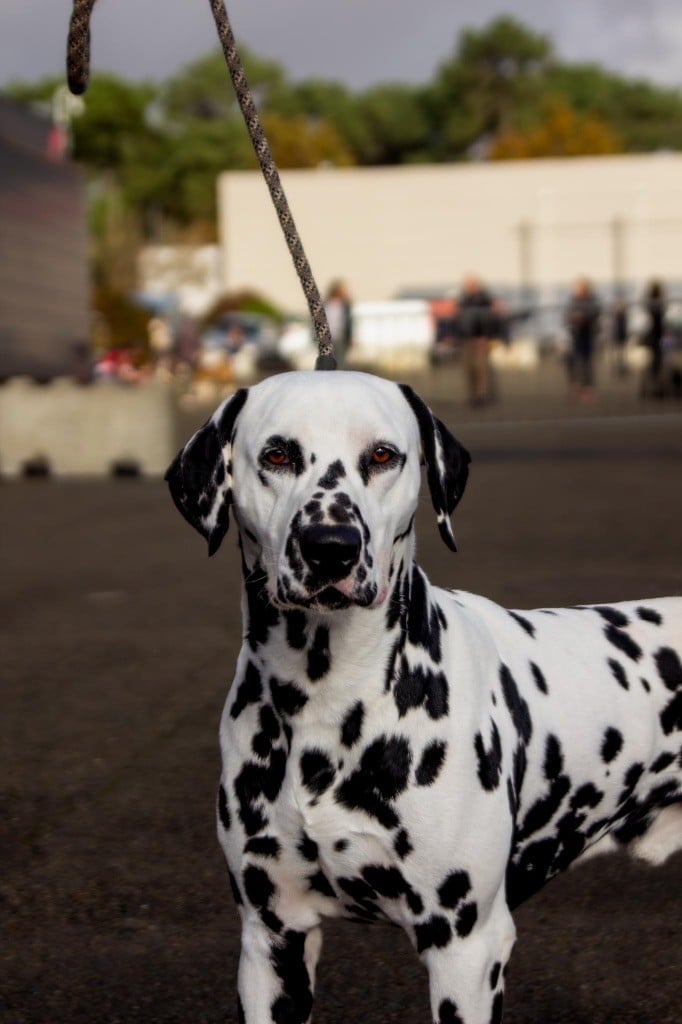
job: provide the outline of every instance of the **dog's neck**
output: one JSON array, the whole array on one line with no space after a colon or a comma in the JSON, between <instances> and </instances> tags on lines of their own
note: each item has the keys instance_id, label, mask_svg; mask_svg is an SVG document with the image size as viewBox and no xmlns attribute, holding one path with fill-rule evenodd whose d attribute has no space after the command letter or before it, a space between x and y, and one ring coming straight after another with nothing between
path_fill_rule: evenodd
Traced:
<instances>
[{"instance_id":1,"label":"dog's neck","mask_svg":"<svg viewBox=\"0 0 682 1024\"><path fill-rule=\"evenodd\" d=\"M414 559L414 536L412 532L396 544L387 599L377 608L350 607L325 613L299 609L278 610L268 601L263 572L252 552L243 552L244 578L242 596L242 611L244 623L244 655L256 664L263 678L281 685L292 684L310 700L325 702L332 709L335 692L347 703L355 690L366 700L371 697L367 689L374 685L377 698L390 692L407 639L421 642L425 631L424 617L429 615L428 582Z\"/></svg>"}]
</instances>

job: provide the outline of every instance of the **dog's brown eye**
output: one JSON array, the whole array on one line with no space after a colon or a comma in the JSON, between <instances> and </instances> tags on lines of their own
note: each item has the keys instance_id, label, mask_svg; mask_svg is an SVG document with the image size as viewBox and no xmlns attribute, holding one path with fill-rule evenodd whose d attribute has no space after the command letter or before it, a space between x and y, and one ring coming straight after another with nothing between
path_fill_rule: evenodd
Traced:
<instances>
[{"instance_id":1,"label":"dog's brown eye","mask_svg":"<svg viewBox=\"0 0 682 1024\"><path fill-rule=\"evenodd\" d=\"M281 466L289 464L289 458L286 452L282 449L274 448L265 453L264 458L269 464L276 466Z\"/></svg>"},{"instance_id":2,"label":"dog's brown eye","mask_svg":"<svg viewBox=\"0 0 682 1024\"><path fill-rule=\"evenodd\" d=\"M394 457L394 453L391 449L381 446L379 446L372 451L371 458L372 462L377 465L383 465L388 463Z\"/></svg>"}]
</instances>

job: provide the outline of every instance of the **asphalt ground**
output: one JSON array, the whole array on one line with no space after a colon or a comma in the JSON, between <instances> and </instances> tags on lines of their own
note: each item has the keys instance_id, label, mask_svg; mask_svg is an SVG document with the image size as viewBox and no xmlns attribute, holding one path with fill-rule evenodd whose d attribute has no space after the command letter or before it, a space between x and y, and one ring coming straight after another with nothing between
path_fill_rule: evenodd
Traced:
<instances>
[{"instance_id":1,"label":"asphalt ground","mask_svg":"<svg viewBox=\"0 0 682 1024\"><path fill-rule=\"evenodd\" d=\"M178 516L161 481L62 482L34 480L0 487L2 682L0 745L0 1020L17 1024L105 1024L236 1022L234 991L239 945L238 921L214 832L214 800L219 768L217 724L240 641L238 558L233 536L210 561L201 540ZM468 491L454 521L461 553L452 556L440 543L425 495L418 518L420 559L435 581L482 593L512 608L595 602L682 593L682 417L678 406L639 407L614 399L584 412L550 398L530 406L523 397L476 416L440 396L436 408L475 455ZM620 856L595 859L554 881L516 914L519 938L510 969L505 1020L519 1024L678 1024L682 1018L682 855L659 869L643 868ZM328 923L319 975L316 1021L421 1024L429 1019L426 975L404 936L396 928Z\"/></svg>"}]
</instances>

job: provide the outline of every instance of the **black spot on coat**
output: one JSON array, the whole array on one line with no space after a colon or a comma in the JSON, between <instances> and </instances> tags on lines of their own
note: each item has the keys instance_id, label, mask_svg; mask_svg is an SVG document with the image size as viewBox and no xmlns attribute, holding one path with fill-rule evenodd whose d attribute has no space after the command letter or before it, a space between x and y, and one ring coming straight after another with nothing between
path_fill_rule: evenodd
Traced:
<instances>
[{"instance_id":1,"label":"black spot on coat","mask_svg":"<svg viewBox=\"0 0 682 1024\"><path fill-rule=\"evenodd\" d=\"M408 832L404 829L401 829L396 836L394 843L394 849L399 858L403 859L409 855L413 848L409 840Z\"/></svg>"},{"instance_id":2,"label":"black spot on coat","mask_svg":"<svg viewBox=\"0 0 682 1024\"><path fill-rule=\"evenodd\" d=\"M333 490L337 485L339 480L346 476L346 471L343 463L339 460L334 460L329 466L322 477L318 481L318 486L326 490Z\"/></svg>"},{"instance_id":3,"label":"black spot on coat","mask_svg":"<svg viewBox=\"0 0 682 1024\"><path fill-rule=\"evenodd\" d=\"M280 749L272 749L266 765L248 761L244 764L234 783L234 789L239 805L239 816L248 835L254 835L268 823L263 811L257 804L262 796L272 803L280 792L286 769L286 752Z\"/></svg>"},{"instance_id":4,"label":"black spot on coat","mask_svg":"<svg viewBox=\"0 0 682 1024\"><path fill-rule=\"evenodd\" d=\"M585 783L576 790L571 797L570 804L573 811L586 806L593 809L598 806L605 794L596 788L593 783Z\"/></svg>"},{"instance_id":5,"label":"black spot on coat","mask_svg":"<svg viewBox=\"0 0 682 1024\"><path fill-rule=\"evenodd\" d=\"M280 921L270 909L269 904L276 891L275 887L268 873L262 868L249 864L244 871L243 876L244 889L248 900L259 912L264 924L273 931L279 932L282 926Z\"/></svg>"},{"instance_id":6,"label":"black spot on coat","mask_svg":"<svg viewBox=\"0 0 682 1024\"><path fill-rule=\"evenodd\" d=\"M258 703L262 696L262 685L260 672L253 662L249 661L243 679L239 684L237 690L236 697L231 707L230 712L231 717L236 720L249 704Z\"/></svg>"},{"instance_id":7,"label":"black spot on coat","mask_svg":"<svg viewBox=\"0 0 682 1024\"><path fill-rule=\"evenodd\" d=\"M642 657L642 650L639 646L627 633L611 624L604 628L604 634L610 642L632 660L637 661Z\"/></svg>"},{"instance_id":8,"label":"black spot on coat","mask_svg":"<svg viewBox=\"0 0 682 1024\"><path fill-rule=\"evenodd\" d=\"M661 625L663 621L662 617L659 612L654 609L643 607L638 607L636 610L638 617L644 621L657 625Z\"/></svg>"},{"instance_id":9,"label":"black spot on coat","mask_svg":"<svg viewBox=\"0 0 682 1024\"><path fill-rule=\"evenodd\" d=\"M407 885L402 873L396 867L386 867L382 865L368 865L362 869L362 877L378 895L391 899L397 899L406 891Z\"/></svg>"},{"instance_id":10,"label":"black spot on coat","mask_svg":"<svg viewBox=\"0 0 682 1024\"><path fill-rule=\"evenodd\" d=\"M451 999L445 999L440 1002L438 1013L438 1020L435 1024L463 1024L462 1019L458 1013L456 1005Z\"/></svg>"},{"instance_id":11,"label":"black spot on coat","mask_svg":"<svg viewBox=\"0 0 682 1024\"><path fill-rule=\"evenodd\" d=\"M516 837L517 841L535 833L545 826L555 815L570 789L570 779L565 775L561 774L563 767L563 757L559 740L551 733L547 738L546 744L544 768L545 776L549 782L549 787L545 794L537 799L529 808L524 818L522 826L518 829Z\"/></svg>"},{"instance_id":12,"label":"black spot on coat","mask_svg":"<svg viewBox=\"0 0 682 1024\"><path fill-rule=\"evenodd\" d=\"M439 663L441 659L441 619L437 605L430 605L428 597L426 578L421 570L414 563L411 575L408 609L408 639L412 645L421 647L428 652L433 662Z\"/></svg>"},{"instance_id":13,"label":"black spot on coat","mask_svg":"<svg viewBox=\"0 0 682 1024\"><path fill-rule=\"evenodd\" d=\"M623 746L623 738L621 733L615 728L610 727L605 730L601 748L601 757L604 763L609 764L616 758Z\"/></svg>"},{"instance_id":14,"label":"black spot on coat","mask_svg":"<svg viewBox=\"0 0 682 1024\"><path fill-rule=\"evenodd\" d=\"M307 673L309 678L313 681L317 681L323 677L329 671L330 663L329 638L329 629L325 626L318 626L315 633L312 645L308 651L307 662Z\"/></svg>"},{"instance_id":15,"label":"black spot on coat","mask_svg":"<svg viewBox=\"0 0 682 1024\"><path fill-rule=\"evenodd\" d=\"M273 743L280 735L280 724L278 719L270 704L263 704L260 709L259 715L260 731L252 737L252 748L255 754L265 760L269 755L272 749Z\"/></svg>"},{"instance_id":16,"label":"black spot on coat","mask_svg":"<svg viewBox=\"0 0 682 1024\"><path fill-rule=\"evenodd\" d=\"M682 731L682 689L673 697L665 708L660 713L660 719L662 728L665 735L669 735L673 732L678 731Z\"/></svg>"},{"instance_id":17,"label":"black spot on coat","mask_svg":"<svg viewBox=\"0 0 682 1024\"><path fill-rule=\"evenodd\" d=\"M626 615L620 610L607 606L597 606L592 609L596 612L612 626L621 628L627 626L629 621Z\"/></svg>"},{"instance_id":18,"label":"black spot on coat","mask_svg":"<svg viewBox=\"0 0 682 1024\"><path fill-rule=\"evenodd\" d=\"M456 909L460 902L467 896L471 889L471 883L469 873L463 870L458 870L449 874L437 890L438 898L442 907L449 909Z\"/></svg>"},{"instance_id":19,"label":"black spot on coat","mask_svg":"<svg viewBox=\"0 0 682 1024\"><path fill-rule=\"evenodd\" d=\"M502 751L500 735L496 724L491 718L491 742L490 747L486 749L481 732L477 733L474 740L474 747L476 752L478 764L478 776L482 786L487 791L493 791L499 786L502 764Z\"/></svg>"},{"instance_id":20,"label":"black spot on coat","mask_svg":"<svg viewBox=\"0 0 682 1024\"><path fill-rule=\"evenodd\" d=\"M529 636L534 637L535 635L535 627L528 619L516 612L508 610L508 614L522 627Z\"/></svg>"},{"instance_id":21,"label":"black spot on coat","mask_svg":"<svg viewBox=\"0 0 682 1024\"><path fill-rule=\"evenodd\" d=\"M300 761L301 775L304 786L312 793L318 796L325 792L334 781L335 771L330 759L320 750L315 749L305 751L301 756Z\"/></svg>"},{"instance_id":22,"label":"black spot on coat","mask_svg":"<svg viewBox=\"0 0 682 1024\"><path fill-rule=\"evenodd\" d=\"M438 776L443 765L446 756L447 744L442 741L433 741L424 750L419 764L416 770L415 777L417 784L421 786L431 786Z\"/></svg>"},{"instance_id":23,"label":"black spot on coat","mask_svg":"<svg viewBox=\"0 0 682 1024\"><path fill-rule=\"evenodd\" d=\"M282 994L275 999L271 1008L272 1021L276 1024L305 1024L312 1012L313 1000L311 982L305 962L305 932L287 930L282 941L272 946L271 961L276 973L282 984Z\"/></svg>"},{"instance_id":24,"label":"black spot on coat","mask_svg":"<svg viewBox=\"0 0 682 1024\"><path fill-rule=\"evenodd\" d=\"M376 819L387 828L396 828L400 822L390 803L407 787L412 759L410 748L406 738L398 736L381 736L372 742L362 754L360 765L336 789L335 796L342 805L352 809L359 809Z\"/></svg>"},{"instance_id":25,"label":"black spot on coat","mask_svg":"<svg viewBox=\"0 0 682 1024\"><path fill-rule=\"evenodd\" d=\"M363 703L359 700L349 711L344 719L341 730L341 742L347 748L351 748L358 740L361 734L365 711Z\"/></svg>"},{"instance_id":26,"label":"black spot on coat","mask_svg":"<svg viewBox=\"0 0 682 1024\"><path fill-rule=\"evenodd\" d=\"M563 769L563 756L560 743L556 736L549 734L546 741L544 768L545 778L549 780L556 778Z\"/></svg>"},{"instance_id":27,"label":"black spot on coat","mask_svg":"<svg viewBox=\"0 0 682 1024\"><path fill-rule=\"evenodd\" d=\"M273 703L277 711L281 714L287 716L292 716L299 712L305 705L308 700L307 695L295 684L291 682L283 682L273 677L270 681L270 690Z\"/></svg>"},{"instance_id":28,"label":"black spot on coat","mask_svg":"<svg viewBox=\"0 0 682 1024\"><path fill-rule=\"evenodd\" d=\"M259 646L266 643L271 629L279 623L280 613L268 600L264 582L265 571L258 561L250 572L246 571L244 585L247 601L247 609L246 638L252 650L257 650Z\"/></svg>"},{"instance_id":29,"label":"black spot on coat","mask_svg":"<svg viewBox=\"0 0 682 1024\"><path fill-rule=\"evenodd\" d=\"M231 821L226 791L221 783L218 792L218 809L219 819L222 826L228 832L231 826Z\"/></svg>"},{"instance_id":30,"label":"black spot on coat","mask_svg":"<svg viewBox=\"0 0 682 1024\"><path fill-rule=\"evenodd\" d=\"M308 887L311 891L315 891L331 899L337 899L337 894L333 887L321 870L308 877Z\"/></svg>"},{"instance_id":31,"label":"black spot on coat","mask_svg":"<svg viewBox=\"0 0 682 1024\"><path fill-rule=\"evenodd\" d=\"M265 857L274 859L278 858L280 851L280 843L275 837L267 836L251 837L245 845L245 852L251 853Z\"/></svg>"},{"instance_id":32,"label":"black spot on coat","mask_svg":"<svg viewBox=\"0 0 682 1024\"><path fill-rule=\"evenodd\" d=\"M544 694L548 694L548 688L545 676L537 665L533 662L530 663L534 681L539 691Z\"/></svg>"},{"instance_id":33,"label":"black spot on coat","mask_svg":"<svg viewBox=\"0 0 682 1024\"><path fill-rule=\"evenodd\" d=\"M306 617L304 612L300 610L290 610L285 612L286 634L287 643L294 649L299 650L305 648L306 638Z\"/></svg>"},{"instance_id":34,"label":"black spot on coat","mask_svg":"<svg viewBox=\"0 0 682 1024\"><path fill-rule=\"evenodd\" d=\"M428 920L420 924L415 925L415 934L418 953L421 953L430 948L442 948L448 945L452 937L452 929L447 919L440 915L432 915Z\"/></svg>"},{"instance_id":35,"label":"black spot on coat","mask_svg":"<svg viewBox=\"0 0 682 1024\"><path fill-rule=\"evenodd\" d=\"M656 774L662 772L676 762L676 755L671 752L665 752L658 757L650 766L650 771Z\"/></svg>"},{"instance_id":36,"label":"black spot on coat","mask_svg":"<svg viewBox=\"0 0 682 1024\"><path fill-rule=\"evenodd\" d=\"M420 665L410 666L405 656L403 656L394 688L394 698L401 718L412 708L423 707L431 719L437 720L448 714L448 687L447 680L443 672L435 672L428 668Z\"/></svg>"},{"instance_id":37,"label":"black spot on coat","mask_svg":"<svg viewBox=\"0 0 682 1024\"><path fill-rule=\"evenodd\" d=\"M621 664L614 659L608 659L609 666L614 677L621 687L628 691L629 688L629 683L626 672Z\"/></svg>"},{"instance_id":38,"label":"black spot on coat","mask_svg":"<svg viewBox=\"0 0 682 1024\"><path fill-rule=\"evenodd\" d=\"M457 934L461 937L465 937L469 935L473 929L478 919L478 912L476 902L469 902L462 905L458 911L456 925Z\"/></svg>"},{"instance_id":39,"label":"black spot on coat","mask_svg":"<svg viewBox=\"0 0 682 1024\"><path fill-rule=\"evenodd\" d=\"M310 862L315 862L318 858L319 851L317 843L309 837L305 831L303 831L297 847L298 851L304 859Z\"/></svg>"},{"instance_id":40,"label":"black spot on coat","mask_svg":"<svg viewBox=\"0 0 682 1024\"><path fill-rule=\"evenodd\" d=\"M508 667L504 663L500 667L500 679L505 700L511 715L513 723L520 738L524 743L528 743L532 733L532 724L528 704L521 696L515 681Z\"/></svg>"},{"instance_id":41,"label":"black spot on coat","mask_svg":"<svg viewBox=\"0 0 682 1024\"><path fill-rule=\"evenodd\" d=\"M658 650L654 656L654 660L659 674L663 682L668 689L674 692L682 688L682 664L679 656L675 650L669 647L665 647Z\"/></svg>"}]
</instances>

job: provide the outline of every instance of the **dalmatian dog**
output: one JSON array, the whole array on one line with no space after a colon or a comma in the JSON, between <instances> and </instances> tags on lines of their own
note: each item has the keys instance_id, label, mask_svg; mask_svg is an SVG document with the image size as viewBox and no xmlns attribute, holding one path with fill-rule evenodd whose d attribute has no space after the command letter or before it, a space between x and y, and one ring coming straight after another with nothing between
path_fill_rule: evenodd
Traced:
<instances>
[{"instance_id":1,"label":"dalmatian dog","mask_svg":"<svg viewBox=\"0 0 682 1024\"><path fill-rule=\"evenodd\" d=\"M415 561L414 519L423 461L440 532L448 548L456 549L449 517L464 493L470 456L411 388L358 372L315 372L278 375L227 399L177 456L166 475L175 504L215 553L227 531L230 507L238 529L243 565L243 644L221 722L222 775L217 802L218 830L242 924L238 1019L247 1024L303 1024L310 1020L323 917L344 916L366 923L383 918L403 926L428 970L432 1020L440 1024L497 1024L501 1021L505 970L515 939L512 910L606 835L657 862L682 844L682 598L669 598L576 608L510 612L479 596L433 587Z\"/></svg>"}]
</instances>

